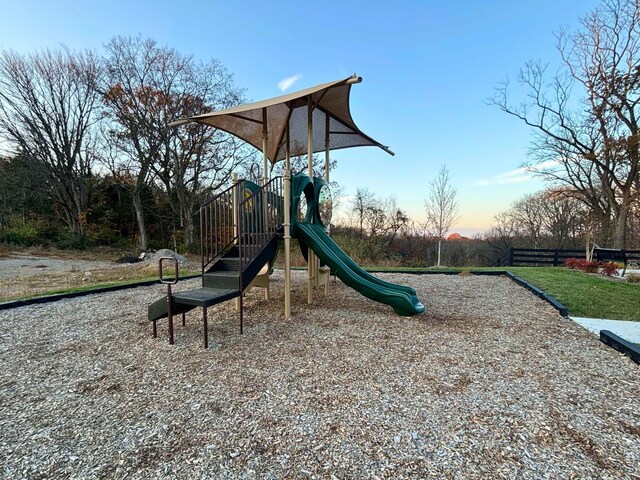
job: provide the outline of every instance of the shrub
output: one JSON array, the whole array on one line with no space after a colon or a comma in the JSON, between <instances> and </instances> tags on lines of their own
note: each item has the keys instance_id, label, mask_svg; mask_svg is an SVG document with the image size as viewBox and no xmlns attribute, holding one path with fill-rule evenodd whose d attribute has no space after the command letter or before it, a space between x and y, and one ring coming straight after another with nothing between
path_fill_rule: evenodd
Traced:
<instances>
[{"instance_id":1,"label":"shrub","mask_svg":"<svg viewBox=\"0 0 640 480\"><path fill-rule=\"evenodd\" d=\"M640 283L640 274L630 273L626 275L626 281L629 283Z\"/></svg>"},{"instance_id":2,"label":"shrub","mask_svg":"<svg viewBox=\"0 0 640 480\"><path fill-rule=\"evenodd\" d=\"M582 270L587 273L597 273L599 272L606 276L612 276L617 274L617 270L623 267L619 263L613 262L596 262L578 258L569 258L564 263L567 268Z\"/></svg>"},{"instance_id":3,"label":"shrub","mask_svg":"<svg viewBox=\"0 0 640 480\"><path fill-rule=\"evenodd\" d=\"M614 262L600 262L599 265L600 270L603 275L610 277L616 275L617 275L618 266L619 265Z\"/></svg>"},{"instance_id":4,"label":"shrub","mask_svg":"<svg viewBox=\"0 0 640 480\"><path fill-rule=\"evenodd\" d=\"M582 269L583 264L586 260L585 259L573 258L568 258L564 263L566 267L573 269Z\"/></svg>"},{"instance_id":5,"label":"shrub","mask_svg":"<svg viewBox=\"0 0 640 480\"><path fill-rule=\"evenodd\" d=\"M26 222L25 224L8 229L0 235L0 241L11 244L22 246L32 246L39 243L39 232L34 222Z\"/></svg>"}]
</instances>

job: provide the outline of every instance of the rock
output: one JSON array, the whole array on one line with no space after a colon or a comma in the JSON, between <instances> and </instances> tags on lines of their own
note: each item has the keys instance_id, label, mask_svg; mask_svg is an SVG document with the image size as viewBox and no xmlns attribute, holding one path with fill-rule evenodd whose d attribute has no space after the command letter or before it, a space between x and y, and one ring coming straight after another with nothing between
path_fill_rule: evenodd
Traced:
<instances>
[{"instance_id":1,"label":"rock","mask_svg":"<svg viewBox=\"0 0 640 480\"><path fill-rule=\"evenodd\" d=\"M176 259L180 265L184 265L188 263L187 257L182 256L171 250L167 249L161 249L154 254L145 256L145 261L152 261L157 263L161 257L172 257Z\"/></svg>"}]
</instances>

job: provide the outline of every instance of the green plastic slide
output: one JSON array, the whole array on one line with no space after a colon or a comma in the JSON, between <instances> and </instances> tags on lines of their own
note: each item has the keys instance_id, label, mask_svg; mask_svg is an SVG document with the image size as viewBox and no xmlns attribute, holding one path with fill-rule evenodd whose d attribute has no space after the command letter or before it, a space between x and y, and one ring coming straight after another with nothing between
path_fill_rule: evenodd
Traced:
<instances>
[{"instance_id":1,"label":"green plastic slide","mask_svg":"<svg viewBox=\"0 0 640 480\"><path fill-rule=\"evenodd\" d=\"M296 228L296 236L301 238L315 253L344 283L368 298L391 306L398 315L409 316L424 312L424 306L419 300L414 289L407 287L386 282L368 273L355 263L325 232L321 226L307 223L297 223Z\"/></svg>"}]
</instances>

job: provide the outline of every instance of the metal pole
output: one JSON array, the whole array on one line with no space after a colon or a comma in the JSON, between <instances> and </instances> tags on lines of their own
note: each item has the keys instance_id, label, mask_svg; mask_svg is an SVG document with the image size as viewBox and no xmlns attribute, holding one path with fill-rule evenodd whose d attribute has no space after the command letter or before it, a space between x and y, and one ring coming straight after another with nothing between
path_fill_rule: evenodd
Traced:
<instances>
[{"instance_id":1,"label":"metal pole","mask_svg":"<svg viewBox=\"0 0 640 480\"><path fill-rule=\"evenodd\" d=\"M208 347L208 326L207 311L207 307L203 307L203 320L204 340L204 348L207 349Z\"/></svg>"},{"instance_id":2,"label":"metal pole","mask_svg":"<svg viewBox=\"0 0 640 480\"><path fill-rule=\"evenodd\" d=\"M310 94L307 99L307 112L308 116L307 120L308 134L308 176L313 182L313 114L312 97ZM308 304L313 304L313 274L314 256L313 252L309 247L307 256L308 262Z\"/></svg>"},{"instance_id":3,"label":"metal pole","mask_svg":"<svg viewBox=\"0 0 640 480\"><path fill-rule=\"evenodd\" d=\"M200 227L200 237L201 259L201 272L204 276L205 252L208 257L208 239L205 247L206 232L205 229L209 227L203 218L206 211L206 206L204 210L201 206L199 213Z\"/></svg>"},{"instance_id":4,"label":"metal pole","mask_svg":"<svg viewBox=\"0 0 640 480\"><path fill-rule=\"evenodd\" d=\"M330 116L325 113L325 161L324 178L327 183L329 182L330 162ZM315 286L318 287L319 285L319 276L320 262L318 258L314 266ZM329 232L329 225L326 225L325 228L328 234ZM327 292L325 287L325 296Z\"/></svg>"},{"instance_id":5,"label":"metal pole","mask_svg":"<svg viewBox=\"0 0 640 480\"><path fill-rule=\"evenodd\" d=\"M262 133L263 155L263 186L267 184L268 178L267 168L268 166L268 134L267 115L267 111L266 107L262 109Z\"/></svg>"},{"instance_id":6,"label":"metal pole","mask_svg":"<svg viewBox=\"0 0 640 480\"><path fill-rule=\"evenodd\" d=\"M172 305L173 301L172 300L172 293L171 284L167 284L167 305L168 321L168 325L169 341L170 345L174 345L174 331Z\"/></svg>"},{"instance_id":7,"label":"metal pole","mask_svg":"<svg viewBox=\"0 0 640 480\"><path fill-rule=\"evenodd\" d=\"M261 196L262 204L262 231L266 233L267 227L267 194L264 187L267 185L269 176L267 171L268 165L268 128L267 109L266 107L262 109L263 137L263 191Z\"/></svg>"},{"instance_id":8,"label":"metal pole","mask_svg":"<svg viewBox=\"0 0 640 480\"><path fill-rule=\"evenodd\" d=\"M239 230L238 228L239 214L239 204L241 200L240 198L238 185L239 183L238 176L235 172L232 176L233 187L232 192L232 198L233 220L233 236L237 239L235 243L239 243L239 238L238 234Z\"/></svg>"},{"instance_id":9,"label":"metal pole","mask_svg":"<svg viewBox=\"0 0 640 480\"><path fill-rule=\"evenodd\" d=\"M312 97L313 96L309 95L307 100L307 112L308 116L307 120L308 134L308 176L313 180L313 112Z\"/></svg>"},{"instance_id":10,"label":"metal pole","mask_svg":"<svg viewBox=\"0 0 640 480\"><path fill-rule=\"evenodd\" d=\"M243 293L241 289L240 296L239 306L240 324L240 334L243 334Z\"/></svg>"},{"instance_id":11,"label":"metal pole","mask_svg":"<svg viewBox=\"0 0 640 480\"><path fill-rule=\"evenodd\" d=\"M330 134L329 130L330 126L330 116L327 114L325 114L325 120L326 118L325 125L325 180L328 184L329 181L330 161Z\"/></svg>"},{"instance_id":12,"label":"metal pole","mask_svg":"<svg viewBox=\"0 0 640 480\"><path fill-rule=\"evenodd\" d=\"M287 125L286 135L285 152L284 190L284 238L285 260L285 319L291 319L291 263L290 252L291 230L291 183L290 160L290 138L289 125Z\"/></svg>"}]
</instances>

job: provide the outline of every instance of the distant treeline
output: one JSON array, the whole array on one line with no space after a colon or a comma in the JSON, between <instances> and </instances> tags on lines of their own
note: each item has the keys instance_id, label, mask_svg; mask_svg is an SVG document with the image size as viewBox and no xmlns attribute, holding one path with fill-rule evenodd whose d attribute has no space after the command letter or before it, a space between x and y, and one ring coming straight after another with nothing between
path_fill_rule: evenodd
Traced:
<instances>
[{"instance_id":1,"label":"distant treeline","mask_svg":"<svg viewBox=\"0 0 640 480\"><path fill-rule=\"evenodd\" d=\"M7 152L0 160L0 241L23 245L44 244L63 246L107 245L144 250L169 246L184 250L199 250L197 211L203 200L228 185L233 171L244 177L262 178L254 150L226 132L196 124L171 129L168 124L176 119L244 103L244 92L234 85L232 74L216 60L203 62L150 40L132 37L115 37L100 51L73 51L63 48L25 55L10 51L0 51L0 144ZM508 82L499 85L489 102L530 127L534 132L528 169L550 182L547 190L517 200L508 211L498 214L490 231L474 238L442 242L442 265L491 265L499 262L512 246L529 248L580 248L593 243L603 247L640 249L640 56L640 4L637 0L605 1L582 20L576 32L562 31L558 36L561 69L551 77L544 63L529 62L515 80L516 92ZM445 168L432 186L433 195L425 201L426 224L410 219L392 199L381 199L362 189L348 208L351 218L332 229L336 240L363 264L433 265L438 243L455 226L457 203ZM278 165L268 174L277 176L282 166Z\"/></svg>"}]
</instances>

